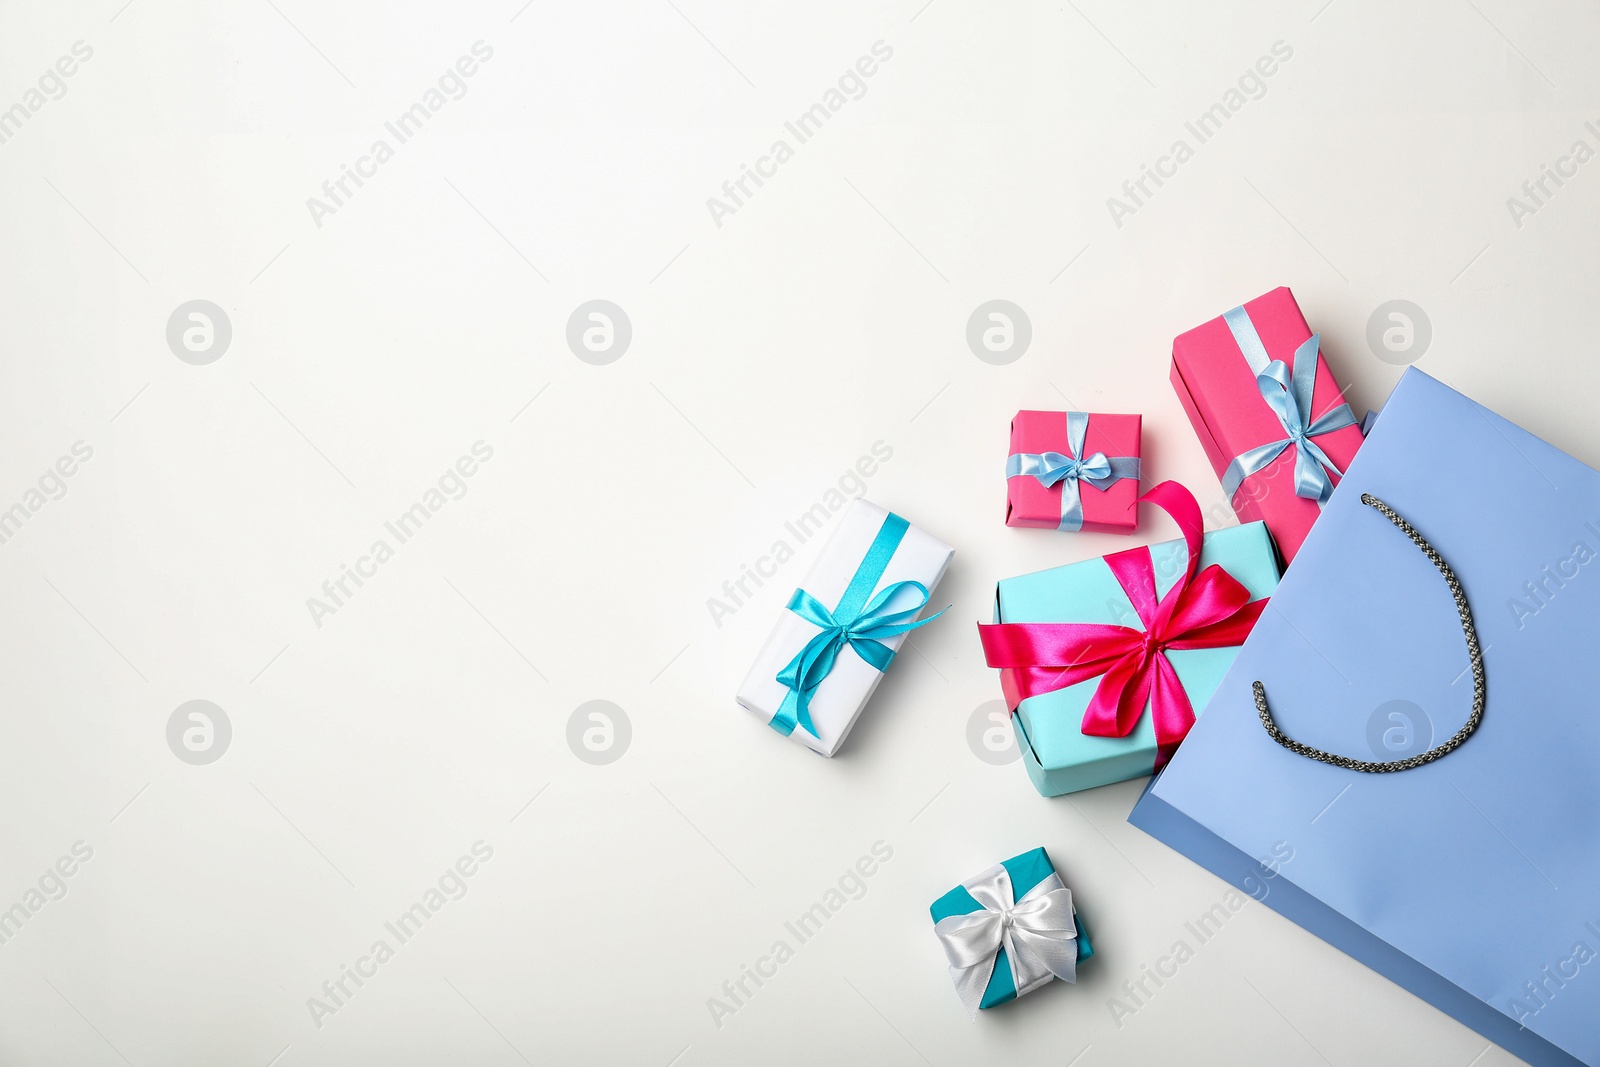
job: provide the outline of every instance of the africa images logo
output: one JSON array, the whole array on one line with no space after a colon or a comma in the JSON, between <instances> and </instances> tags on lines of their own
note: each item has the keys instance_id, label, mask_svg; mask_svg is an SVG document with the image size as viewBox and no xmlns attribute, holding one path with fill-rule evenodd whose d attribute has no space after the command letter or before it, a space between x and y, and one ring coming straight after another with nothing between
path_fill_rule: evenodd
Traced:
<instances>
[{"instance_id":1,"label":"africa images logo","mask_svg":"<svg viewBox=\"0 0 1600 1067\"><path fill-rule=\"evenodd\" d=\"M320 196L307 197L306 204L310 217L319 230L327 217L337 214L369 180L377 177L380 167L394 158L398 148L413 139L449 102L461 100L469 91L468 80L479 72L482 64L489 62L495 54L493 47L480 39L470 46L470 55L463 54L437 78L436 84L426 89L420 98L383 127L387 137L377 137L365 153L356 158L354 165L341 164L339 175L323 182Z\"/></svg>"},{"instance_id":2,"label":"africa images logo","mask_svg":"<svg viewBox=\"0 0 1600 1067\"><path fill-rule=\"evenodd\" d=\"M1122 183L1122 197L1112 195L1106 201L1111 220L1117 229L1122 228L1125 219L1135 214L1149 202L1166 181L1176 177L1180 167L1193 158L1198 148L1213 138L1234 115L1242 111L1249 102L1262 99L1268 93L1268 81L1294 56L1294 50L1286 41L1278 40L1222 94L1219 100L1190 121L1184 123L1185 136L1176 137L1167 152L1155 158L1154 165L1141 163L1140 174Z\"/></svg>"},{"instance_id":3,"label":"africa images logo","mask_svg":"<svg viewBox=\"0 0 1600 1067\"><path fill-rule=\"evenodd\" d=\"M328 1018L338 1013L366 984L380 973L380 968L394 958L398 949L411 941L434 916L443 910L448 903L463 899L469 892L469 883L495 855L493 847L480 838L471 845L468 854L461 855L441 873L434 884L425 889L418 899L394 919L382 923L386 935L376 938L366 953L356 958L353 966L341 963L338 974L322 983L320 993L307 997L306 1006L316 1028L321 1029Z\"/></svg>"},{"instance_id":4,"label":"africa images logo","mask_svg":"<svg viewBox=\"0 0 1600 1067\"><path fill-rule=\"evenodd\" d=\"M738 576L724 580L720 596L707 597L706 605L712 622L717 629L752 598L765 581L775 577L782 566L794 558L797 548L816 536L849 501L866 495L867 481L894 456L894 449L882 439L871 444L870 455L862 455L836 479L835 485L827 489L818 500L794 519L783 524L786 535L775 540L766 553L756 557L753 563L741 563Z\"/></svg>"},{"instance_id":5,"label":"africa images logo","mask_svg":"<svg viewBox=\"0 0 1600 1067\"><path fill-rule=\"evenodd\" d=\"M463 454L438 477L436 485L425 489L420 499L392 520L384 523L384 529L389 536L375 539L364 554L357 557L353 566L341 562L339 576L323 581L320 598L314 595L307 598L306 605L314 625L320 630L326 617L337 614L367 582L378 575L381 567L394 557L397 549L417 535L428 521L451 501L462 499L469 492L469 481L494 455L494 448L480 438L470 448L471 455Z\"/></svg>"},{"instance_id":6,"label":"africa images logo","mask_svg":"<svg viewBox=\"0 0 1600 1067\"><path fill-rule=\"evenodd\" d=\"M778 976L780 967L794 958L797 949L816 937L826 923L850 902L862 899L868 892L869 880L894 857L894 849L886 841L878 840L831 884L816 901L794 919L783 923L785 935L777 938L765 953L756 958L753 965L742 963L736 976L723 983L718 995L707 997L706 1005L712 1021L717 1029L746 1005L761 988Z\"/></svg>"},{"instance_id":7,"label":"africa images logo","mask_svg":"<svg viewBox=\"0 0 1600 1067\"><path fill-rule=\"evenodd\" d=\"M24 92L18 102L0 110L0 144L5 144L17 135L28 122L50 102L62 99L68 92L67 79L75 75L83 64L88 62L94 55L94 48L82 40L77 40L70 48L70 55L62 55L36 79L36 87L31 87Z\"/></svg>"},{"instance_id":8,"label":"africa images logo","mask_svg":"<svg viewBox=\"0 0 1600 1067\"><path fill-rule=\"evenodd\" d=\"M1230 887L1219 900L1193 920L1184 923L1185 936L1178 937L1167 952L1150 963L1140 965L1137 977L1124 981L1119 992L1108 997L1106 1003L1111 1018L1119 1031L1125 1024L1125 1020L1139 1013L1168 982L1178 977L1183 966L1194 958L1198 949L1216 938L1231 918L1245 907L1247 897L1263 903L1271 891L1270 883L1295 856L1294 846L1284 840L1274 844L1270 855L1257 860L1253 868L1248 868L1239 876L1238 889Z\"/></svg>"}]
</instances>

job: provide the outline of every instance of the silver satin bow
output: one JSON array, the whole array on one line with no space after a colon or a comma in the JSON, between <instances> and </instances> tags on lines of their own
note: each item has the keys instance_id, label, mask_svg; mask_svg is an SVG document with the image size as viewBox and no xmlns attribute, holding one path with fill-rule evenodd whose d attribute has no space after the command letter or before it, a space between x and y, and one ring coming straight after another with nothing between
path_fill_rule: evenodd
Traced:
<instances>
[{"instance_id":1,"label":"silver satin bow","mask_svg":"<svg viewBox=\"0 0 1600 1067\"><path fill-rule=\"evenodd\" d=\"M1081 412L1067 412L1068 447L1076 456L1052 451L1041 453L1016 453L1007 457L1006 477L1031 476L1047 489L1059 483L1062 487L1061 516L1057 529L1074 532L1082 529L1084 519L1079 482L1083 481L1103 491L1123 478L1139 479L1141 461L1136 457L1107 457L1103 451L1084 456L1089 416Z\"/></svg>"},{"instance_id":2,"label":"silver satin bow","mask_svg":"<svg viewBox=\"0 0 1600 1067\"><path fill-rule=\"evenodd\" d=\"M1295 493L1324 505L1334 488L1329 472L1342 478L1343 473L1311 438L1358 424L1348 403L1341 403L1313 422L1311 415L1320 337L1315 333L1295 350L1292 369L1281 360L1271 360L1248 314L1241 305L1223 316L1254 375L1262 397L1288 436L1248 450L1233 459L1223 475L1223 489L1230 502L1245 478L1267 468L1286 448L1295 448Z\"/></svg>"},{"instance_id":3,"label":"silver satin bow","mask_svg":"<svg viewBox=\"0 0 1600 1067\"><path fill-rule=\"evenodd\" d=\"M935 932L943 945L958 994L970 1014L976 1016L992 974L1000 948L1005 948L1018 998L1056 978L1074 983L1078 952L1076 925L1071 893L1054 872L1015 901L1010 877L1004 865L998 865L963 884L983 910L944 918L935 924Z\"/></svg>"}]
</instances>

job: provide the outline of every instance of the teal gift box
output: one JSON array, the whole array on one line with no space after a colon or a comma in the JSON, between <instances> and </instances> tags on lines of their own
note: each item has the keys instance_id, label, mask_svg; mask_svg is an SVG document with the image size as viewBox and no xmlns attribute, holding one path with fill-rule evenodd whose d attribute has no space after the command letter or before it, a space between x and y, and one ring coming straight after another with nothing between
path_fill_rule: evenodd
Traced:
<instances>
[{"instance_id":1,"label":"teal gift box","mask_svg":"<svg viewBox=\"0 0 1600 1067\"><path fill-rule=\"evenodd\" d=\"M1001 672L1018 744L1030 779L1043 796L1056 796L1151 774L1165 755L1149 703L1126 736L1093 736L1083 733L1085 714L1100 684L1100 676L1088 678L1049 692L1020 696L1010 671ZM1148 630L1141 618L1150 612L1137 610L1117 574L1127 574L1129 553L1148 553L1148 562L1136 561L1153 574L1155 595L1162 599L1187 573L1187 542L1178 539L1111 556L1085 561L1000 581L997 587L995 620L1002 623L1088 623ZM1263 522L1254 522L1206 534L1201 543L1198 578L1205 579L1204 569L1216 564L1244 588L1252 601L1268 598L1276 586L1281 572L1275 547ZM1211 698L1242 645L1242 632L1235 643L1219 647L1163 647L1152 654L1165 657L1196 715Z\"/></svg>"},{"instance_id":2,"label":"teal gift box","mask_svg":"<svg viewBox=\"0 0 1600 1067\"><path fill-rule=\"evenodd\" d=\"M973 1010L990 1008L1014 999L1061 976L1073 981L1076 966L1094 956L1089 934L1045 849L1040 847L1007 860L939 897L929 909L940 937L965 937L970 959L977 961L971 968L960 968L952 956L952 973L963 998ZM1054 974L1048 964L1038 959L1024 961L1016 968L1003 943L989 956L984 952L985 936L998 938L1004 927L1003 921L992 922L988 931L970 929L977 924L967 923L968 934L947 934L947 928L956 924L940 922L995 911L973 894L988 897L990 903L1022 914L1031 910L1039 917L1035 924L1063 923L1076 927L1072 935L1054 938L1059 959L1054 966L1067 974ZM1029 918L1017 918L1016 923L1024 932L1013 937L1026 936ZM1020 969L1025 984L1019 994L1017 978ZM1057 912L1054 920L1047 917L1050 910ZM1053 903L1046 898L1052 895L1060 898Z\"/></svg>"}]
</instances>

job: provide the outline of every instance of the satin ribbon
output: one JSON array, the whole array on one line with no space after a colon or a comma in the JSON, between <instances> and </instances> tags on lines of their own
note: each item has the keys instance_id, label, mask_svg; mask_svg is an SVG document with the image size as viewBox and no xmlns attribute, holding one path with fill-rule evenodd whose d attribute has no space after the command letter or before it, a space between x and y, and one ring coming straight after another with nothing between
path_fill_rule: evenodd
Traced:
<instances>
[{"instance_id":1,"label":"satin ribbon","mask_svg":"<svg viewBox=\"0 0 1600 1067\"><path fill-rule=\"evenodd\" d=\"M1292 371L1282 360L1271 360L1247 312L1241 305L1223 316L1253 374L1263 399L1287 434L1286 438L1250 449L1233 458L1223 476L1223 489L1230 501L1246 478L1265 469L1288 448L1295 448L1295 493L1324 505L1334 488L1330 474L1343 478L1343 473L1311 438L1358 424L1348 402L1337 405L1315 420L1311 418L1320 336L1316 333L1295 350Z\"/></svg>"},{"instance_id":2,"label":"satin ribbon","mask_svg":"<svg viewBox=\"0 0 1600 1067\"><path fill-rule=\"evenodd\" d=\"M1006 623L978 625L988 665L1001 669L1002 688L1013 713L1022 700L1098 677L1099 683L1083 717L1083 734L1119 738L1130 734L1149 705L1158 745L1157 768L1163 765L1196 721L1192 706L1167 656L1168 651L1241 645L1267 602L1252 599L1246 587L1215 563L1196 574L1202 543L1201 509L1190 492L1176 481L1159 483L1138 499L1158 505L1176 520L1184 535L1188 557L1186 570L1163 597L1157 598L1153 562L1148 548L1137 548L1105 556L1104 560L1131 603L1143 628L1097 623Z\"/></svg>"},{"instance_id":3,"label":"satin ribbon","mask_svg":"<svg viewBox=\"0 0 1600 1067\"><path fill-rule=\"evenodd\" d=\"M1002 947L1009 962L1018 998L1058 977L1074 983L1077 957L1077 930L1071 894L1054 871L1016 901L1008 870L998 864L963 885L983 910L944 918L935 924L935 931L943 947L959 997L971 1015L976 1016Z\"/></svg>"},{"instance_id":4,"label":"satin ribbon","mask_svg":"<svg viewBox=\"0 0 1600 1067\"><path fill-rule=\"evenodd\" d=\"M885 671L896 653L881 641L933 621L942 611L925 619L915 619L930 598L928 589L916 581L894 582L871 596L910 524L899 516L889 512L833 611L803 589L796 589L786 607L820 629L775 678L789 690L769 725L787 737L798 727L817 737L817 731L808 709L818 685L832 672L839 653L847 646L878 672ZM891 611L890 606L897 595L913 589L918 598L912 607Z\"/></svg>"},{"instance_id":5,"label":"satin ribbon","mask_svg":"<svg viewBox=\"0 0 1600 1067\"><path fill-rule=\"evenodd\" d=\"M1006 478L1025 476L1034 477L1047 489L1059 484L1062 488L1060 530L1074 532L1082 529L1084 518L1079 482L1085 482L1102 491L1124 478L1139 479L1141 462L1138 457L1108 457L1102 450L1086 456L1084 452L1089 415L1081 412L1067 412L1068 455L1052 451L1041 453L1014 453L1007 458Z\"/></svg>"}]
</instances>

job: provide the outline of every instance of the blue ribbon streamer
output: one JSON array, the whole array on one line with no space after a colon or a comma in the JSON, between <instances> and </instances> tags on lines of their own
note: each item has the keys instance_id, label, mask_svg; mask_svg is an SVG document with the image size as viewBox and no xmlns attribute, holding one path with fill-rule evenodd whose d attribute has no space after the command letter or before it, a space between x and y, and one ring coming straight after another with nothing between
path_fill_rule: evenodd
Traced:
<instances>
[{"instance_id":1,"label":"blue ribbon streamer","mask_svg":"<svg viewBox=\"0 0 1600 1067\"><path fill-rule=\"evenodd\" d=\"M1348 403L1341 403L1313 421L1311 417L1320 335L1315 333L1295 350L1292 369L1281 360L1271 360L1246 310L1240 305L1223 316L1255 378L1262 397L1287 434L1285 438L1247 450L1232 459L1222 478L1223 489L1230 501L1246 478L1267 468L1286 448L1295 448L1295 495L1318 501L1319 507L1327 501L1334 488L1329 472L1342 478L1343 473L1311 438L1358 423Z\"/></svg>"},{"instance_id":2,"label":"blue ribbon streamer","mask_svg":"<svg viewBox=\"0 0 1600 1067\"><path fill-rule=\"evenodd\" d=\"M1085 482L1103 491L1123 478L1139 479L1141 474L1139 457L1107 457L1104 452L1083 455L1090 415L1080 412L1067 412L1068 446L1073 456L1056 452L1011 454L1007 460L1006 477L1033 476L1047 489L1057 484L1062 486L1060 530L1072 532L1081 531L1084 519L1079 481Z\"/></svg>"},{"instance_id":3,"label":"blue ribbon streamer","mask_svg":"<svg viewBox=\"0 0 1600 1067\"><path fill-rule=\"evenodd\" d=\"M839 653L847 646L878 672L886 671L896 652L881 641L923 625L944 612L918 620L914 618L928 603L929 590L918 581L894 582L871 596L910 525L898 515L889 512L835 608L831 612L806 590L797 588L786 607L821 629L775 677L789 690L769 725L787 737L798 726L816 738L817 731L808 708L817 687L831 673ZM890 612L890 603L904 590L914 590L919 597L913 607Z\"/></svg>"}]
</instances>

